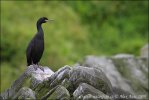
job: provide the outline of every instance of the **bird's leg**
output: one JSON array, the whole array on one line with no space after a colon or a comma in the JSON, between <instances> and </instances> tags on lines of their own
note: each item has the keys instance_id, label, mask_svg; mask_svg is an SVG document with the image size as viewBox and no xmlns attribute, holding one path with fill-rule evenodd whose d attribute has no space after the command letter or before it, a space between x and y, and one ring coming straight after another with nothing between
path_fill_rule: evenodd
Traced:
<instances>
[{"instance_id":1,"label":"bird's leg","mask_svg":"<svg viewBox=\"0 0 149 100\"><path fill-rule=\"evenodd\" d=\"M37 64L38 68L40 68L44 73L44 68L38 65L38 62Z\"/></svg>"}]
</instances>

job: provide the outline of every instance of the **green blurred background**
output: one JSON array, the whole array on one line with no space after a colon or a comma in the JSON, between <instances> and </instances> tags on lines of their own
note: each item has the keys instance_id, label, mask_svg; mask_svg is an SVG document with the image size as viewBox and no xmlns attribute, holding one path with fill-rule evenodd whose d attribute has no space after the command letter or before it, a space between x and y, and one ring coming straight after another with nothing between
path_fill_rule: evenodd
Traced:
<instances>
[{"instance_id":1,"label":"green blurred background","mask_svg":"<svg viewBox=\"0 0 149 100\"><path fill-rule=\"evenodd\" d=\"M138 56L140 52L140 48L148 42L147 38L148 34L148 1L139 0L135 1L131 1L126 1L1 1L1 45L0 49L1 55L1 92L8 88L13 81L25 70L26 66L26 58L25 54L26 48L29 42L35 34L37 32L36 27L36 21L41 17L45 16L50 19L50 18L56 20L51 23L47 23L43 25L45 40L45 50L41 60L40 64L44 66L48 66L55 71L59 68L65 65L70 65L74 64L80 60L87 55L97 55L99 56L104 55L108 56L113 55L119 53L129 53Z\"/></svg>"}]
</instances>

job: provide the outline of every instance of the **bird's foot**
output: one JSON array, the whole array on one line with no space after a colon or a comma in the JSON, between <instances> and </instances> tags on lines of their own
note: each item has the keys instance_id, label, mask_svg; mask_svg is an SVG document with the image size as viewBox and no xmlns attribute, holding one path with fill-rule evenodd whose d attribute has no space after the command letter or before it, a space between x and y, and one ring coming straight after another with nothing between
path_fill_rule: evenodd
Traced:
<instances>
[{"instance_id":1,"label":"bird's foot","mask_svg":"<svg viewBox=\"0 0 149 100\"><path fill-rule=\"evenodd\" d=\"M42 70L44 73L44 68L38 65L34 65L36 64L33 65L35 70L39 69L38 68Z\"/></svg>"},{"instance_id":2,"label":"bird's foot","mask_svg":"<svg viewBox=\"0 0 149 100\"><path fill-rule=\"evenodd\" d=\"M38 65L37 65L39 69L41 69L44 73L44 68Z\"/></svg>"},{"instance_id":3,"label":"bird's foot","mask_svg":"<svg viewBox=\"0 0 149 100\"><path fill-rule=\"evenodd\" d=\"M38 66L34 64L33 63L33 67L36 71L38 67Z\"/></svg>"}]
</instances>

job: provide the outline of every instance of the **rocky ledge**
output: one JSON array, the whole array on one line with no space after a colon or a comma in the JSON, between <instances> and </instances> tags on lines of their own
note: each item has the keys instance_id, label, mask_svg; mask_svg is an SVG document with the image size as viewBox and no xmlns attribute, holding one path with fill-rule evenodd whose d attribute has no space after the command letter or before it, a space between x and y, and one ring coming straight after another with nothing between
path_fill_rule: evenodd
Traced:
<instances>
[{"instance_id":1,"label":"rocky ledge","mask_svg":"<svg viewBox=\"0 0 149 100\"><path fill-rule=\"evenodd\" d=\"M143 100L148 98L148 93L149 89L148 84L148 58L146 57L135 57L132 55L124 54L120 54L115 56L110 57L106 57L88 56L84 59L78 63L72 66L67 65L59 69L58 71L54 72L48 67L43 67L44 71L43 71L35 65L28 66L28 67L25 71L11 86L11 87L1 94L1 100L4 99L30 99L53 100L139 100Z\"/></svg>"}]
</instances>

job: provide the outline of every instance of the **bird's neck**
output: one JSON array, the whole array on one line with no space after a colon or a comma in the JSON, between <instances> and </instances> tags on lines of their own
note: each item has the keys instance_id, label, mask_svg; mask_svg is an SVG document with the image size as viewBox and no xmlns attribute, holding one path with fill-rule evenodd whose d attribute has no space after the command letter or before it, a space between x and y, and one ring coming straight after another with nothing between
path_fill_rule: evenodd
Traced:
<instances>
[{"instance_id":1,"label":"bird's neck","mask_svg":"<svg viewBox=\"0 0 149 100\"><path fill-rule=\"evenodd\" d=\"M37 23L37 34L36 35L38 39L43 39L44 37L44 33L42 28L41 23Z\"/></svg>"},{"instance_id":2,"label":"bird's neck","mask_svg":"<svg viewBox=\"0 0 149 100\"><path fill-rule=\"evenodd\" d=\"M43 33L43 29L42 28L41 23L37 23L37 29L38 33Z\"/></svg>"}]
</instances>

